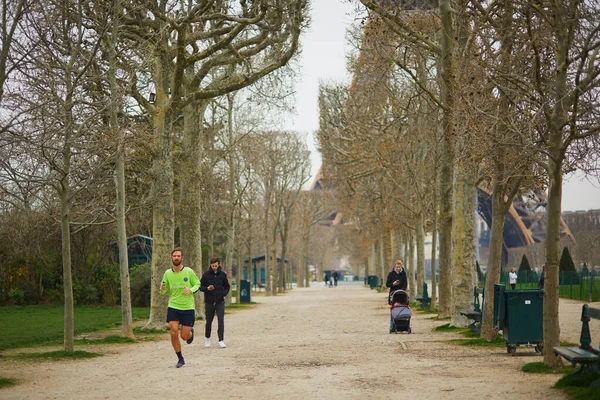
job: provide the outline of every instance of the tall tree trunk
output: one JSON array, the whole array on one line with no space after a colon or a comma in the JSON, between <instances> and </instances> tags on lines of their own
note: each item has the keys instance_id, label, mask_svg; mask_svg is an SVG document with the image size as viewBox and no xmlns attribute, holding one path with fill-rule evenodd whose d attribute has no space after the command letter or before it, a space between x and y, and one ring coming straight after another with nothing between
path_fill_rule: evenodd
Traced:
<instances>
[{"instance_id":1,"label":"tall tree trunk","mask_svg":"<svg viewBox=\"0 0 600 400\"><path fill-rule=\"evenodd\" d=\"M417 291L415 277L416 270L415 255L415 242L413 233L410 231L408 237L408 263L407 261L408 267L407 274L409 289L410 296L414 298L417 294Z\"/></svg>"},{"instance_id":2,"label":"tall tree trunk","mask_svg":"<svg viewBox=\"0 0 600 400\"><path fill-rule=\"evenodd\" d=\"M181 209L180 228L180 242L184 252L184 264L194 270L199 277L203 272L201 223L202 217L202 163L204 152L204 138L206 133L203 127L204 114L208 104L206 100L189 103L183 110L183 131L182 166L180 196ZM204 310L203 303L203 297L198 291L195 295L195 307L197 315L203 315Z\"/></svg>"},{"instance_id":3,"label":"tall tree trunk","mask_svg":"<svg viewBox=\"0 0 600 400\"><path fill-rule=\"evenodd\" d=\"M226 270L233 273L234 246L236 239L236 214L238 206L236 199L236 194L237 168L236 155L233 150L234 142L233 115L233 110L235 99L235 94L231 93L227 95L228 104L227 111L227 132L228 142L227 144L230 149L227 154L226 157L229 168L228 191L228 203L229 207L228 211L226 252L225 257L225 264ZM231 298L230 291L226 300L231 304ZM239 293L239 286L237 286L238 290Z\"/></svg>"},{"instance_id":4,"label":"tall tree trunk","mask_svg":"<svg viewBox=\"0 0 600 400\"><path fill-rule=\"evenodd\" d=\"M503 165L498 164L494 170L492 197L492 223L490 235L489 246L488 265L486 274L485 293L485 298L482 319L481 337L491 342L497 335L497 332L493 325L494 289L494 285L500 283L501 261L503 241L503 233L505 221L505 211L504 188L503 182L504 178L503 169Z\"/></svg>"},{"instance_id":5,"label":"tall tree trunk","mask_svg":"<svg viewBox=\"0 0 600 400\"><path fill-rule=\"evenodd\" d=\"M432 232L431 253L431 291L430 295L431 299L430 304L430 310L435 312L437 305L437 281L436 266L437 244L437 222L438 218L437 213L437 183L435 180L435 173L434 176L434 180L432 198L432 206L433 204L432 217L431 228Z\"/></svg>"},{"instance_id":6,"label":"tall tree trunk","mask_svg":"<svg viewBox=\"0 0 600 400\"><path fill-rule=\"evenodd\" d=\"M122 335L130 338L134 338L133 329L129 272L127 239L125 217L125 178L124 170L125 158L123 146L124 138L120 134L119 147L115 172L116 198L116 217L119 255L120 273L121 301L122 327Z\"/></svg>"},{"instance_id":7,"label":"tall tree trunk","mask_svg":"<svg viewBox=\"0 0 600 400\"><path fill-rule=\"evenodd\" d=\"M559 133L551 137L550 143L549 180L549 190L548 201L546 210L548 218L547 222L545 246L546 254L543 309L544 363L554 369L560 367L561 362L551 349L560 344L560 327L558 322L559 300L558 291L559 277L560 227L562 187L562 157L560 150L562 139L559 126L555 126Z\"/></svg>"},{"instance_id":8,"label":"tall tree trunk","mask_svg":"<svg viewBox=\"0 0 600 400\"><path fill-rule=\"evenodd\" d=\"M291 282L292 277L288 270L289 265L285 262L287 249L287 241L289 225L287 220L283 223L282 230L280 236L282 249L281 252L281 266L282 276L280 280L280 287L282 292L284 292L286 288L287 282L289 281Z\"/></svg>"},{"instance_id":9,"label":"tall tree trunk","mask_svg":"<svg viewBox=\"0 0 600 400\"><path fill-rule=\"evenodd\" d=\"M303 230L300 236L300 244L299 242L300 249L298 257L298 273L297 288L305 288L306 270L306 260L305 256L306 254L304 250L304 244L306 243L306 239L304 229L304 223L302 223Z\"/></svg>"},{"instance_id":10,"label":"tall tree trunk","mask_svg":"<svg viewBox=\"0 0 600 400\"><path fill-rule=\"evenodd\" d=\"M251 285L256 285L257 281L257 278L254 273L254 268L252 257L253 259L252 250L252 240L253 236L252 227L252 221L250 216L248 216L248 231L247 246L248 268L248 279L251 283Z\"/></svg>"},{"instance_id":11,"label":"tall tree trunk","mask_svg":"<svg viewBox=\"0 0 600 400\"><path fill-rule=\"evenodd\" d=\"M236 283L236 304L240 304L241 287L241 283L243 272L243 265L241 262L242 245L240 235L236 235L236 242L233 244L236 250L236 254L235 258L236 262L236 275L235 279ZM241 223L241 215L238 207L237 220ZM230 292L231 295L231 289Z\"/></svg>"},{"instance_id":12,"label":"tall tree trunk","mask_svg":"<svg viewBox=\"0 0 600 400\"><path fill-rule=\"evenodd\" d=\"M368 275L375 275L376 273L376 263L377 253L376 242L373 242L371 246L371 254Z\"/></svg>"},{"instance_id":13,"label":"tall tree trunk","mask_svg":"<svg viewBox=\"0 0 600 400\"><path fill-rule=\"evenodd\" d=\"M305 263L304 262L305 275L305 287L310 287L310 276L308 268L308 254L309 250L310 230L310 225L306 231L306 235L304 239L304 250L303 248Z\"/></svg>"},{"instance_id":14,"label":"tall tree trunk","mask_svg":"<svg viewBox=\"0 0 600 400\"><path fill-rule=\"evenodd\" d=\"M203 270L201 235L202 208L201 204L202 194L202 166L204 143L203 138L205 134L203 127L203 118L208 102L194 102L183 108L184 117L182 159L183 165L181 177L181 211L182 217L180 222L181 232L181 244L184 249L185 265L195 270L197 274L202 274Z\"/></svg>"},{"instance_id":15,"label":"tall tree trunk","mask_svg":"<svg viewBox=\"0 0 600 400\"><path fill-rule=\"evenodd\" d=\"M423 293L423 284L425 281L425 253L424 244L425 240L424 223L424 217L422 212L417 216L416 237L417 259L417 284L416 282L417 289L417 295L422 297Z\"/></svg>"},{"instance_id":16,"label":"tall tree trunk","mask_svg":"<svg viewBox=\"0 0 600 400\"><path fill-rule=\"evenodd\" d=\"M379 238L375 243L374 265L374 273L378 278L378 286L381 286L383 278L382 275L381 277L382 273L381 246L382 244Z\"/></svg>"},{"instance_id":17,"label":"tall tree trunk","mask_svg":"<svg viewBox=\"0 0 600 400\"><path fill-rule=\"evenodd\" d=\"M214 221L209 224L209 230L207 240L208 253L208 257L209 259L215 257L214 244L214 242L215 222ZM212 220L212 211L211 207L207 207L206 214L209 214L208 221Z\"/></svg>"},{"instance_id":18,"label":"tall tree trunk","mask_svg":"<svg viewBox=\"0 0 600 400\"><path fill-rule=\"evenodd\" d=\"M71 154L69 144L66 144L63 153L63 160L64 174L60 183L61 185L60 193L61 215L62 248L63 280L64 304L64 350L70 352L74 351L74 306L72 276L70 237L69 185L70 161Z\"/></svg>"},{"instance_id":19,"label":"tall tree trunk","mask_svg":"<svg viewBox=\"0 0 600 400\"><path fill-rule=\"evenodd\" d=\"M277 295L277 285L278 275L277 268L278 270L277 250L276 241L274 240L271 244L270 248L271 250L270 270L271 280L271 295L273 296Z\"/></svg>"},{"instance_id":20,"label":"tall tree trunk","mask_svg":"<svg viewBox=\"0 0 600 400\"><path fill-rule=\"evenodd\" d=\"M548 173L549 181L548 200L546 209L547 217L545 246L546 254L543 311L544 361L546 365L555 369L562 365L559 357L555 356L552 348L559 345L560 339L560 327L558 322L559 300L558 292L559 274L560 232L562 189L563 141L563 127L567 120L567 110L562 102L567 92L567 73L568 41L566 37L567 32L558 33L558 48L556 52L556 93L557 105L555 105L549 125L548 158Z\"/></svg>"},{"instance_id":21,"label":"tall tree trunk","mask_svg":"<svg viewBox=\"0 0 600 400\"><path fill-rule=\"evenodd\" d=\"M61 216L62 251L63 277L64 307L64 350L70 352L74 351L74 305L72 275L71 244L70 231L70 210L69 206L70 194L70 173L72 152L71 150L72 130L74 126L73 119L73 104L72 97L73 89L70 77L70 70L65 75L67 80L66 84L68 93L64 102L65 120L66 121L64 141L62 152L63 161L62 168L62 176L59 193L60 198Z\"/></svg>"},{"instance_id":22,"label":"tall tree trunk","mask_svg":"<svg viewBox=\"0 0 600 400\"><path fill-rule=\"evenodd\" d=\"M386 244L388 243L389 235L385 235L385 229L380 235L380 240L379 238L380 246L380 252L379 252L381 263L380 270L381 276L381 280L378 284L385 289L385 283L384 281L387 275L386 269L388 264L387 263L387 258L386 256L387 252L387 248Z\"/></svg>"},{"instance_id":23,"label":"tall tree trunk","mask_svg":"<svg viewBox=\"0 0 600 400\"><path fill-rule=\"evenodd\" d=\"M399 236L396 229L392 229L390 232L391 254L391 263L394 264L395 260L399 260L401 258L400 255L400 245Z\"/></svg>"},{"instance_id":24,"label":"tall tree trunk","mask_svg":"<svg viewBox=\"0 0 600 400\"><path fill-rule=\"evenodd\" d=\"M265 190L264 201L264 213L263 217L264 229L265 263L265 273L266 287L265 289L267 297L271 295L271 278L270 280L271 270L270 256L271 248L271 242L269 234L269 216L271 196L270 190L268 186Z\"/></svg>"},{"instance_id":25,"label":"tall tree trunk","mask_svg":"<svg viewBox=\"0 0 600 400\"><path fill-rule=\"evenodd\" d=\"M442 103L444 107L443 114L443 135L440 143L442 148L440 175L440 238L439 255L440 275L438 316L442 318L451 316L452 312L452 228L453 222L452 205L453 201L452 196L453 166L454 162L453 139L455 134L454 105L456 94L456 64L455 43L457 34L455 30L452 4L452 0L439 0L440 17L442 29L441 44L441 75L442 79L441 92Z\"/></svg>"},{"instance_id":26,"label":"tall tree trunk","mask_svg":"<svg viewBox=\"0 0 600 400\"><path fill-rule=\"evenodd\" d=\"M454 188L454 210L452 236L453 255L452 259L453 271L452 277L453 281L453 308L451 324L455 326L466 326L468 321L465 317L461 315L459 311L473 309L473 275L475 263L475 208L476 173L477 169L472 159L465 157L458 160L455 165Z\"/></svg>"},{"instance_id":27,"label":"tall tree trunk","mask_svg":"<svg viewBox=\"0 0 600 400\"><path fill-rule=\"evenodd\" d=\"M507 187L506 178L506 154L504 146L498 145L495 150L499 153L493 158L494 170L492 181L492 223L490 235L488 261L485 286L481 332L481 336L490 342L497 336L497 332L493 325L494 285L500 283L500 278L502 258L503 236L506 214L513 200L513 195L505 200L505 195ZM503 16L500 49L500 66L501 74L508 76L512 67L513 29L513 4L511 0L503 0ZM500 121L495 132L495 140L501 142L508 134L509 128L504 121L505 117L510 113L510 100L504 91L500 91L498 113Z\"/></svg>"},{"instance_id":28,"label":"tall tree trunk","mask_svg":"<svg viewBox=\"0 0 600 400\"><path fill-rule=\"evenodd\" d=\"M118 114L120 102L120 97L116 80L116 41L119 37L119 10L120 0L115 0L113 6L113 17L112 36L108 41L109 65L108 77L111 95L110 116L110 124L113 137L117 138L118 143L116 164L114 174L116 194L116 219L119 255L121 300L122 335L134 339L132 316L127 239L125 213L126 200L125 195L125 138L118 124Z\"/></svg>"},{"instance_id":29,"label":"tall tree trunk","mask_svg":"<svg viewBox=\"0 0 600 400\"><path fill-rule=\"evenodd\" d=\"M226 245L226 256L225 271L227 272L229 280L233 280L233 270L235 255L235 243L238 239L236 230L237 222L237 218L232 214L231 227L227 228L229 229L229 234L233 235L232 240L228 237L228 242ZM232 302L232 291L230 290L225 297L225 305L229 306ZM240 275L240 270L239 265L236 269L236 277ZM236 286L238 292L239 292L240 285Z\"/></svg>"},{"instance_id":30,"label":"tall tree trunk","mask_svg":"<svg viewBox=\"0 0 600 400\"><path fill-rule=\"evenodd\" d=\"M146 328L162 329L166 326L167 297L160 295L159 290L163 273L171 266L170 253L173 247L174 229L173 174L171 152L171 123L168 114L168 95L165 86L156 84L156 104L154 116L154 147L152 171L153 175L152 187L153 205L153 238L151 296L150 316ZM159 74L154 82L161 82L163 77Z\"/></svg>"}]
</instances>

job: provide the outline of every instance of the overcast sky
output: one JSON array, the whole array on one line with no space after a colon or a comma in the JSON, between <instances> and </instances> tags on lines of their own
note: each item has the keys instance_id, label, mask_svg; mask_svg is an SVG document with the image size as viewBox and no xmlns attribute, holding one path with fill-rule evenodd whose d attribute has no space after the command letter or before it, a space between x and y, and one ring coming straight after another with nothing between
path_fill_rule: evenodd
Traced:
<instances>
[{"instance_id":1,"label":"overcast sky","mask_svg":"<svg viewBox=\"0 0 600 400\"><path fill-rule=\"evenodd\" d=\"M296 102L297 115L294 119L290 119L287 128L306 133L309 147L312 154L312 172L314 177L319 169L321 162L320 154L315 150L313 133L318 129L318 87L320 82L349 82L351 77L346 70L346 54L350 49L346 39L346 29L356 18L351 4L346 0L313 0L311 6L311 25L309 31L303 35L301 42L302 52L300 60L301 70L301 76L296 89ZM563 189L562 210L567 211L600 209L600 183L596 182L592 183L578 176L566 177Z\"/></svg>"}]
</instances>

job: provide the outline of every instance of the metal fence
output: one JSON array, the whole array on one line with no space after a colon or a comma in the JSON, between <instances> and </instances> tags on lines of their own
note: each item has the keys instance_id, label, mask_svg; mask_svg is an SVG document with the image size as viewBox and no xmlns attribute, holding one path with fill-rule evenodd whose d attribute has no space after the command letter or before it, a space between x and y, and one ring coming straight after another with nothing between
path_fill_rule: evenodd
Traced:
<instances>
[{"instance_id":1,"label":"metal fence","mask_svg":"<svg viewBox=\"0 0 600 400\"><path fill-rule=\"evenodd\" d=\"M600 300L600 273L595 270L590 272L559 272L559 297L591 302ZM539 281L539 274L534 271L524 271L518 273L516 289L537 289ZM504 284L509 288L509 271L501 272L500 283ZM485 280L479 284L481 288L485 285Z\"/></svg>"}]
</instances>

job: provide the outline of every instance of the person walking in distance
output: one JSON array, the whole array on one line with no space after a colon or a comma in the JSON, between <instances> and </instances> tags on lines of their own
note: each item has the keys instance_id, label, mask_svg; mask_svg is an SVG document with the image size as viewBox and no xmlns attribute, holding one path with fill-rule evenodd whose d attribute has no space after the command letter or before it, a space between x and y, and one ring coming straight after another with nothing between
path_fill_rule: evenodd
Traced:
<instances>
[{"instance_id":1,"label":"person walking in distance","mask_svg":"<svg viewBox=\"0 0 600 400\"><path fill-rule=\"evenodd\" d=\"M218 343L221 348L225 348L224 337L224 297L228 294L230 287L226 274L219 265L221 259L213 257L210 261L210 267L202 276L200 283L200 291L204 292L205 300L206 321L205 328L205 347L210 347L210 343L212 322L216 313L218 321Z\"/></svg>"},{"instance_id":2,"label":"person walking in distance","mask_svg":"<svg viewBox=\"0 0 600 400\"><path fill-rule=\"evenodd\" d=\"M394 266L392 270L388 275L386 281L386 285L389 289L388 302L389 305L392 305L391 293L397 290L406 290L407 286L407 278L406 273L400 260L396 260ZM390 332L392 329L393 325L393 320L390 315Z\"/></svg>"},{"instance_id":3,"label":"person walking in distance","mask_svg":"<svg viewBox=\"0 0 600 400\"><path fill-rule=\"evenodd\" d=\"M386 285L389 289L389 294L397 290L406 290L407 286L407 278L406 273L400 260L396 260L394 266L393 270L387 275ZM389 296L388 297L388 303L391 304Z\"/></svg>"},{"instance_id":4,"label":"person walking in distance","mask_svg":"<svg viewBox=\"0 0 600 400\"><path fill-rule=\"evenodd\" d=\"M169 296L167 314L167 320L170 330L171 342L178 358L176 366L178 368L182 367L185 363L181 350L181 344L179 338L179 325L181 325L181 339L186 341L189 345L193 342L194 336L195 306L193 293L198 290L200 286L200 282L193 269L183 266L183 249L179 248L174 248L171 253L172 267L164 272L160 287L160 294L163 295L169 292Z\"/></svg>"},{"instance_id":5,"label":"person walking in distance","mask_svg":"<svg viewBox=\"0 0 600 400\"><path fill-rule=\"evenodd\" d=\"M516 286L518 276L514 268L511 268L509 274L509 283L512 289L514 290Z\"/></svg>"},{"instance_id":6,"label":"person walking in distance","mask_svg":"<svg viewBox=\"0 0 600 400\"><path fill-rule=\"evenodd\" d=\"M339 276L338 272L334 270L332 272L332 276L335 288L336 287L337 287Z\"/></svg>"}]
</instances>

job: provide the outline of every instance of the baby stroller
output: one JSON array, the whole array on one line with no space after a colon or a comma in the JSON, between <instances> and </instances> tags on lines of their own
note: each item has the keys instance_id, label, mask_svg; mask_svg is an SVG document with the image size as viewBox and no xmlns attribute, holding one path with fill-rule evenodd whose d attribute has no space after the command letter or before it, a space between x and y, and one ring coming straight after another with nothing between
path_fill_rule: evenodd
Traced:
<instances>
[{"instance_id":1,"label":"baby stroller","mask_svg":"<svg viewBox=\"0 0 600 400\"><path fill-rule=\"evenodd\" d=\"M411 333L410 322L412 314L409 304L408 294L403 290L396 290L390 294L391 313L390 318L390 333L404 332Z\"/></svg>"}]
</instances>

